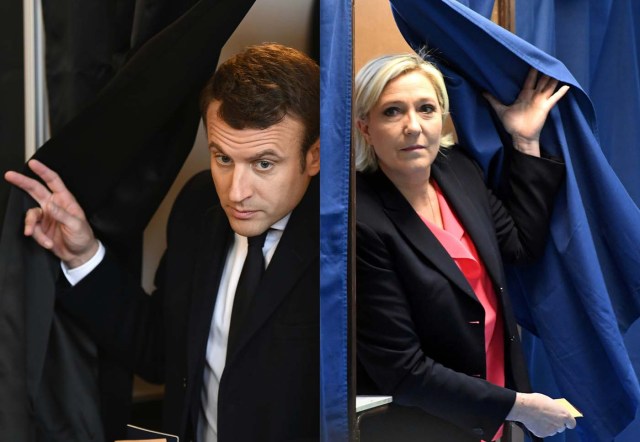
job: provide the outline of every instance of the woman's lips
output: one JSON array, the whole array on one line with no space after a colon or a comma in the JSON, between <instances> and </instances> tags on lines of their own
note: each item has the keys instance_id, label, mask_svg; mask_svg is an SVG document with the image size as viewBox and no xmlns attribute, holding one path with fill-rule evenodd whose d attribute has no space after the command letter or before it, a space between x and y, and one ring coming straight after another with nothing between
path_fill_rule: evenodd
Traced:
<instances>
[{"instance_id":1,"label":"woman's lips","mask_svg":"<svg viewBox=\"0 0 640 442\"><path fill-rule=\"evenodd\" d=\"M413 146L408 146L404 148L400 149L405 152L409 152L417 150L426 149L426 147L421 145L411 145Z\"/></svg>"}]
</instances>

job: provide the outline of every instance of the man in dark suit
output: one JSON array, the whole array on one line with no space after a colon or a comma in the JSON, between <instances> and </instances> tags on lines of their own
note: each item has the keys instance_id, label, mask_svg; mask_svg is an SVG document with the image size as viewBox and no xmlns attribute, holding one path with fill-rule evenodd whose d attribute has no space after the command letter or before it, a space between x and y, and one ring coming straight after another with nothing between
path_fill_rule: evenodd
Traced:
<instances>
[{"instance_id":1,"label":"man in dark suit","mask_svg":"<svg viewBox=\"0 0 640 442\"><path fill-rule=\"evenodd\" d=\"M319 272L318 185L316 176L319 171L319 70L317 64L300 52L279 45L269 44L250 47L221 65L202 92L202 111L208 135L213 183L201 174L189 182L174 204L167 229L167 248L156 276L156 291L149 297L94 236L82 210L57 174L36 160L28 164L47 186L16 172L7 172L6 180L28 192L40 204L25 216L25 234L60 258L65 277L56 301L88 331L105 352L151 381L166 383L163 429L188 440L209 441L262 441L317 440L319 431ZM256 237L265 242L254 246ZM264 260L256 267L255 259Z\"/></svg>"}]
</instances>

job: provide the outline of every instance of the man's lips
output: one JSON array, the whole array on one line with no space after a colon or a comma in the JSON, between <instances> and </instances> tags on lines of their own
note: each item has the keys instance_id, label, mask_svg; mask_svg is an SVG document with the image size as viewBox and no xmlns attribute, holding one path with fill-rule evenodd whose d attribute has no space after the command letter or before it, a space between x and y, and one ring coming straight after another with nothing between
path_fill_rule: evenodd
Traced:
<instances>
[{"instance_id":1,"label":"man's lips","mask_svg":"<svg viewBox=\"0 0 640 442\"><path fill-rule=\"evenodd\" d=\"M228 207L230 215L235 218L237 219L244 220L252 218L258 211L256 210L237 209L232 207Z\"/></svg>"}]
</instances>

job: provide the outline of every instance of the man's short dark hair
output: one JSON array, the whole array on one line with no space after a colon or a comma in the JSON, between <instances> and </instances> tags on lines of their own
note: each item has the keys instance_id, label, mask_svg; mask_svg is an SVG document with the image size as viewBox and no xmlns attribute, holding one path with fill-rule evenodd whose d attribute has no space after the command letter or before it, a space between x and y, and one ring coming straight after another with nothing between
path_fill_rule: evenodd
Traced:
<instances>
[{"instance_id":1,"label":"man's short dark hair","mask_svg":"<svg viewBox=\"0 0 640 442\"><path fill-rule=\"evenodd\" d=\"M303 169L306 153L319 136L319 94L319 67L316 62L298 50L274 43L266 43L248 47L242 52L222 63L207 83L201 95L200 105L202 116L206 121L206 113L210 103L215 100L220 101L219 116L226 123L235 129L251 128L264 129L278 123L287 115L296 119L302 123L305 129L301 147Z\"/></svg>"}]
</instances>

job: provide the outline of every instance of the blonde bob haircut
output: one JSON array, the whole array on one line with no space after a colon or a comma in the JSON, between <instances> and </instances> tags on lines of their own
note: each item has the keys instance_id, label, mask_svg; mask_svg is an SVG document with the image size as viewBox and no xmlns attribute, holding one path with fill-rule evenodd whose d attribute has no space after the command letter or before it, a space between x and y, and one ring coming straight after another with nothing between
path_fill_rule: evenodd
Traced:
<instances>
[{"instance_id":1,"label":"blonde bob haircut","mask_svg":"<svg viewBox=\"0 0 640 442\"><path fill-rule=\"evenodd\" d=\"M372 172L378 169L378 162L373 147L367 143L355 124L355 119L364 120L377 102L387 84L394 79L404 74L418 70L422 71L430 81L434 87L442 113L442 121L444 125L449 113L449 101L443 76L437 67L414 53L386 55L370 60L357 74L355 80L353 141L355 152L356 171ZM441 137L440 147L448 147L454 144L452 134L446 134Z\"/></svg>"}]
</instances>

